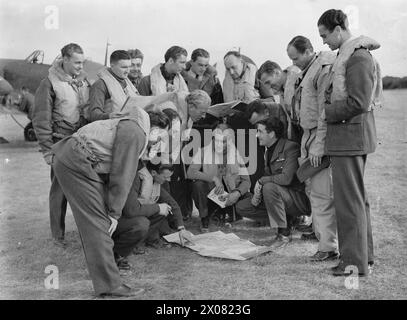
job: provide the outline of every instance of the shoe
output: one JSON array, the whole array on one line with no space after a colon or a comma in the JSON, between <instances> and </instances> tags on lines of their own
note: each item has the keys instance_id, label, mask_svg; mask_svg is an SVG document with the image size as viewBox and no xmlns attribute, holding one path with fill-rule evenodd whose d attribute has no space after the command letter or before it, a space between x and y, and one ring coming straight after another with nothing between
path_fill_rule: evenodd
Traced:
<instances>
[{"instance_id":1,"label":"shoe","mask_svg":"<svg viewBox=\"0 0 407 320\"><path fill-rule=\"evenodd\" d=\"M338 265L331 268L332 274L332 275L337 277L340 276L349 276L353 274L353 271L351 270L346 270L347 265L345 265L344 261L340 261L340 262ZM364 273L358 273L359 278L360 277L363 277L368 276Z\"/></svg>"},{"instance_id":2,"label":"shoe","mask_svg":"<svg viewBox=\"0 0 407 320\"><path fill-rule=\"evenodd\" d=\"M312 262L318 262L323 261L334 260L339 258L339 253L336 251L325 252L321 251L317 251L313 256L311 256L309 260Z\"/></svg>"},{"instance_id":3,"label":"shoe","mask_svg":"<svg viewBox=\"0 0 407 320\"><path fill-rule=\"evenodd\" d=\"M309 225L299 225L296 227L296 231L297 230L302 233L313 233L313 228L312 223Z\"/></svg>"},{"instance_id":4,"label":"shoe","mask_svg":"<svg viewBox=\"0 0 407 320\"><path fill-rule=\"evenodd\" d=\"M231 222L236 222L241 220L244 218L241 215L237 214L235 214L235 220L233 220L233 215L231 214L227 216L226 221L226 222L233 223Z\"/></svg>"},{"instance_id":5,"label":"shoe","mask_svg":"<svg viewBox=\"0 0 407 320\"><path fill-rule=\"evenodd\" d=\"M167 249L172 247L173 246L169 243L165 241L160 238L155 240L146 242L146 247L150 247L156 249Z\"/></svg>"},{"instance_id":6,"label":"shoe","mask_svg":"<svg viewBox=\"0 0 407 320\"><path fill-rule=\"evenodd\" d=\"M144 289L142 288L132 288L124 284L121 285L121 286L111 292L102 294L99 296L106 297L131 297L136 296L144 292Z\"/></svg>"},{"instance_id":7,"label":"shoe","mask_svg":"<svg viewBox=\"0 0 407 320\"><path fill-rule=\"evenodd\" d=\"M318 241L318 240L314 232L310 232L312 233L303 233L301 236L301 240L306 241L314 241L314 240Z\"/></svg>"},{"instance_id":8,"label":"shoe","mask_svg":"<svg viewBox=\"0 0 407 320\"><path fill-rule=\"evenodd\" d=\"M209 218L208 216L206 217L201 218L201 232L205 233L208 232L209 232Z\"/></svg>"},{"instance_id":9,"label":"shoe","mask_svg":"<svg viewBox=\"0 0 407 320\"><path fill-rule=\"evenodd\" d=\"M121 270L127 271L131 269L131 266L128 260L124 257L118 256L116 259L116 263L120 271Z\"/></svg>"},{"instance_id":10,"label":"shoe","mask_svg":"<svg viewBox=\"0 0 407 320\"><path fill-rule=\"evenodd\" d=\"M54 245L62 248L66 248L68 244L66 240L63 238L53 238L53 241Z\"/></svg>"},{"instance_id":11,"label":"shoe","mask_svg":"<svg viewBox=\"0 0 407 320\"><path fill-rule=\"evenodd\" d=\"M138 255L145 254L145 252L146 252L144 248L140 246L137 246L133 248L132 252L134 255Z\"/></svg>"},{"instance_id":12,"label":"shoe","mask_svg":"<svg viewBox=\"0 0 407 320\"><path fill-rule=\"evenodd\" d=\"M274 249L278 249L283 248L289 244L292 240L292 239L291 235L287 236L285 236L281 234L277 234L276 238L275 238L270 246L271 247Z\"/></svg>"}]
</instances>

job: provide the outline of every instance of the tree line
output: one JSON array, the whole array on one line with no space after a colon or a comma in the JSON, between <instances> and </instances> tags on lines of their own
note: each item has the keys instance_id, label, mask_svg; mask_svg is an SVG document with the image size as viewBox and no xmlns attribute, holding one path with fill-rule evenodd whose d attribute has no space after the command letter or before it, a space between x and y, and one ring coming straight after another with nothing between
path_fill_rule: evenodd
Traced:
<instances>
[{"instance_id":1,"label":"tree line","mask_svg":"<svg viewBox=\"0 0 407 320\"><path fill-rule=\"evenodd\" d=\"M383 84L383 89L385 90L398 89L407 88L407 77L398 77L386 76L382 78Z\"/></svg>"}]
</instances>

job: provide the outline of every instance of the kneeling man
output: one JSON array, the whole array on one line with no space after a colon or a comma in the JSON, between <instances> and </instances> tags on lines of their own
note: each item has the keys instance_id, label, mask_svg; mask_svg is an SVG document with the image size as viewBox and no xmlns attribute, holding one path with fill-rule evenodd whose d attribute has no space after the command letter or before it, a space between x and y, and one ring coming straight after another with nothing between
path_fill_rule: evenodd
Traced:
<instances>
[{"instance_id":1,"label":"kneeling man","mask_svg":"<svg viewBox=\"0 0 407 320\"><path fill-rule=\"evenodd\" d=\"M237 213L243 216L257 220L262 220L267 213L270 223L270 227L278 227L278 233L272 245L275 248L280 248L288 244L291 240L291 227L293 219L299 215L310 215L310 204L305 192L304 185L299 182L296 176L296 172L298 168L298 158L300 155L300 146L296 143L283 138L284 128L283 123L274 117L256 123L257 131L257 136L261 145L266 147L265 158L265 175L258 180L254 189L255 194L253 198L247 198L243 199L236 204L236 209Z\"/></svg>"}]
</instances>

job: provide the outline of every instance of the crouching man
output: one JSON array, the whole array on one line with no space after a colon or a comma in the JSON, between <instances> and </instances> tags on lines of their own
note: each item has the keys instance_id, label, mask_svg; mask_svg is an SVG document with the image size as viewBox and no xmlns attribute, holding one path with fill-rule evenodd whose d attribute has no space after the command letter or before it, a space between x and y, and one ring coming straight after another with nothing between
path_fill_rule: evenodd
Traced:
<instances>
[{"instance_id":1,"label":"crouching man","mask_svg":"<svg viewBox=\"0 0 407 320\"><path fill-rule=\"evenodd\" d=\"M156 249L169 246L160 239L160 235L174 232L169 225L180 232L183 238L189 238L190 233L184 227L181 210L177 203L167 191L162 186L166 181L170 181L173 170L170 165L156 164L147 161L146 167L140 170L134 182L125 206L123 210L123 215L119 222L119 226L121 224L128 228L132 228L136 236L133 240L136 246L132 252L139 254L144 253L143 245L145 244Z\"/></svg>"},{"instance_id":2,"label":"crouching man","mask_svg":"<svg viewBox=\"0 0 407 320\"><path fill-rule=\"evenodd\" d=\"M82 127L78 132L54 145L52 149L54 155L53 168L63 191L71 207L80 236L89 272L96 295L121 296L133 296L141 293L144 289L132 289L123 283L120 277L119 270L114 255L114 243L112 236L116 229L131 188L137 173L139 160L147 147L150 130L150 122L149 115L143 110L139 108L134 108L129 117L120 118L97 121ZM157 128L157 124L151 122L151 129L166 130L165 125Z\"/></svg>"},{"instance_id":3,"label":"crouching man","mask_svg":"<svg viewBox=\"0 0 407 320\"><path fill-rule=\"evenodd\" d=\"M209 229L209 219L211 214L217 208L216 204L207 198L212 189L215 189L215 195L222 195L225 190L228 194L225 205L229 215L232 208L241 198L247 194L250 188L250 179L246 168L233 142L234 134L232 129L226 124L219 124L215 130L213 141L207 146L197 151L187 172L188 178L193 180L192 187L192 195L195 203L198 209L201 220L201 231L206 233Z\"/></svg>"},{"instance_id":4,"label":"crouching man","mask_svg":"<svg viewBox=\"0 0 407 320\"><path fill-rule=\"evenodd\" d=\"M273 248L281 248L287 245L291 240L291 227L293 219L299 215L310 215L310 204L305 192L304 185L299 182L296 176L296 172L298 168L298 158L300 155L300 146L296 143L283 138L284 127L282 122L274 117L256 123L257 131L257 136L261 145L266 147L265 158L265 175L258 180L254 189L254 196L243 199L236 204L236 209L237 213L243 216L257 220L263 220L265 216L269 216L270 226L278 228L278 233L272 244Z\"/></svg>"}]
</instances>

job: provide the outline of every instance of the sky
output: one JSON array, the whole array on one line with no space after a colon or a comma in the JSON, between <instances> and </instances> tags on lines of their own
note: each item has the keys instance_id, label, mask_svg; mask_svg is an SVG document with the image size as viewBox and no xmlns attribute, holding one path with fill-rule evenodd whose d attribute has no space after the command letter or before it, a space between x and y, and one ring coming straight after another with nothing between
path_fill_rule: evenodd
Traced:
<instances>
[{"instance_id":1,"label":"sky","mask_svg":"<svg viewBox=\"0 0 407 320\"><path fill-rule=\"evenodd\" d=\"M220 78L224 75L223 57L226 52L240 48L241 52L254 60L258 67L266 60L272 60L285 67L291 64L286 52L287 43L296 35L303 35L310 39L316 51L330 49L323 45L318 33L317 20L324 11L332 8L341 9L348 14L353 35L365 34L380 42L382 47L373 53L381 65L383 75L407 76L407 43L404 30L407 30L407 0L286 0L282 1L268 0L207 0L203 1L183 0L0 0L0 58L10 58L23 59L36 49L45 50L45 63L51 63L65 44L75 42L82 46L87 57L96 62L104 63L106 43L109 39L109 54L116 49L139 48L145 55L143 74L149 74L152 67L163 60L165 51L174 44L186 48L189 54L196 48L204 48L211 53L211 64L216 63Z\"/></svg>"}]
</instances>

